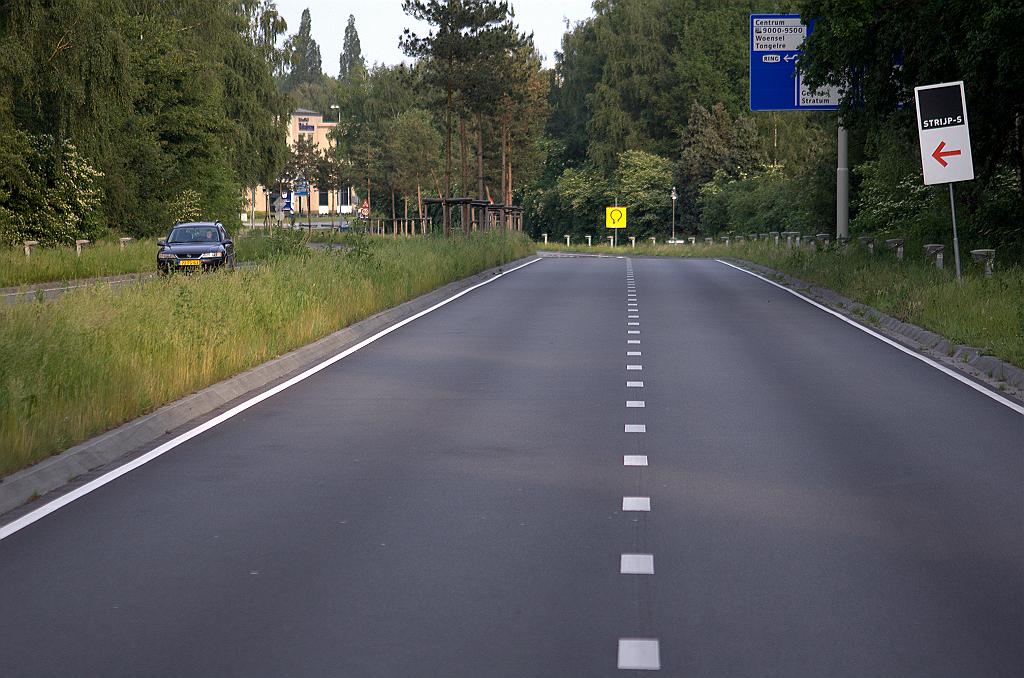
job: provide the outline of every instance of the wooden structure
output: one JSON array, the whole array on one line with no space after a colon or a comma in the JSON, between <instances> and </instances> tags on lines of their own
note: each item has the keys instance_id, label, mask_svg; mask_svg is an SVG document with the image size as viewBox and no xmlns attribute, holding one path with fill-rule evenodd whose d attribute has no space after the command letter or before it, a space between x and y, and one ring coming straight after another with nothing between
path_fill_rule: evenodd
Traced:
<instances>
[{"instance_id":1,"label":"wooden structure","mask_svg":"<svg viewBox=\"0 0 1024 678\"><path fill-rule=\"evenodd\" d=\"M504 231L524 231L523 210L521 206L490 203L486 201L465 197L454 197L450 198L427 198L423 201L432 220L435 213L440 213L441 224L450 224L449 230L459 229L467 235L475 231L499 230Z\"/></svg>"}]
</instances>

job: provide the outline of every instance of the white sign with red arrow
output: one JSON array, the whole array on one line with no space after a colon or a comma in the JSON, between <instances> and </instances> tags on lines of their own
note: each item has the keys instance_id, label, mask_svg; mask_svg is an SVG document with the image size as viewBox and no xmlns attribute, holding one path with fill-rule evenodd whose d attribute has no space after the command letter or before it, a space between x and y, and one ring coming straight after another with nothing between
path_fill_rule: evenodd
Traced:
<instances>
[{"instance_id":1,"label":"white sign with red arrow","mask_svg":"<svg viewBox=\"0 0 1024 678\"><path fill-rule=\"evenodd\" d=\"M974 173L963 81L915 88L915 95L920 147L925 185L974 180Z\"/></svg>"}]
</instances>

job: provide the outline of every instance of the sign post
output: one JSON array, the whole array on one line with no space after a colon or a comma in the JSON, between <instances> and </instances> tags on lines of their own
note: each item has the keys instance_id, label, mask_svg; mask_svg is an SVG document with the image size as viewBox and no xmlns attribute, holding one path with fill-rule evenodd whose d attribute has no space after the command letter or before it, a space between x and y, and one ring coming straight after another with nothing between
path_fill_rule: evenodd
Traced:
<instances>
[{"instance_id":1,"label":"sign post","mask_svg":"<svg viewBox=\"0 0 1024 678\"><path fill-rule=\"evenodd\" d=\"M617 246L617 230L627 228L627 207L611 206L606 208L606 229L613 229L613 247Z\"/></svg>"},{"instance_id":2,"label":"sign post","mask_svg":"<svg viewBox=\"0 0 1024 678\"><path fill-rule=\"evenodd\" d=\"M813 24L807 25L798 14L751 14L750 22L750 110L755 111L819 110L838 110L841 94L839 88L831 86L813 90L806 85L797 64L802 53L803 43L813 30ZM836 237L848 237L849 195L848 143L847 132L840 122L837 141L838 151L837 176Z\"/></svg>"},{"instance_id":3,"label":"sign post","mask_svg":"<svg viewBox=\"0 0 1024 678\"><path fill-rule=\"evenodd\" d=\"M949 187L953 233L953 244L957 279L961 279L961 268L956 220L953 182L974 180L974 173L963 81L915 87L915 97L921 158L925 185L947 183Z\"/></svg>"}]
</instances>

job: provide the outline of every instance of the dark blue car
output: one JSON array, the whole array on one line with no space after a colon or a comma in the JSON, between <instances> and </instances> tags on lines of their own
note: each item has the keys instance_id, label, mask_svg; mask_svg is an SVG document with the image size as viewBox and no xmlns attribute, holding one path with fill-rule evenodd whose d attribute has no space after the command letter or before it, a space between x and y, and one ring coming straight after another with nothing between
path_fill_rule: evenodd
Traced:
<instances>
[{"instance_id":1,"label":"dark blue car","mask_svg":"<svg viewBox=\"0 0 1024 678\"><path fill-rule=\"evenodd\" d=\"M160 273L169 273L176 270L185 271L194 271L214 269L225 265L233 270L235 263L235 253L234 244L221 222L194 222L179 224L173 227L166 239L158 241L157 267Z\"/></svg>"}]
</instances>

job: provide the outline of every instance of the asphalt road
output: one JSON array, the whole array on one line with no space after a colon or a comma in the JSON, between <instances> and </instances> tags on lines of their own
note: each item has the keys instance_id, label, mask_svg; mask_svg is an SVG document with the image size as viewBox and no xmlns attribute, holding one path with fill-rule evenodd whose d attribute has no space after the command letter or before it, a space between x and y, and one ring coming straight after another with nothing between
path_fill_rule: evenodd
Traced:
<instances>
[{"instance_id":1,"label":"asphalt road","mask_svg":"<svg viewBox=\"0 0 1024 678\"><path fill-rule=\"evenodd\" d=\"M1024 417L954 379L765 282L711 260L552 258L520 270L441 308L0 542L0 676L175 676L493 677L649 675L626 667L656 667L670 676L1020 676L1024 671Z\"/></svg>"}]
</instances>

